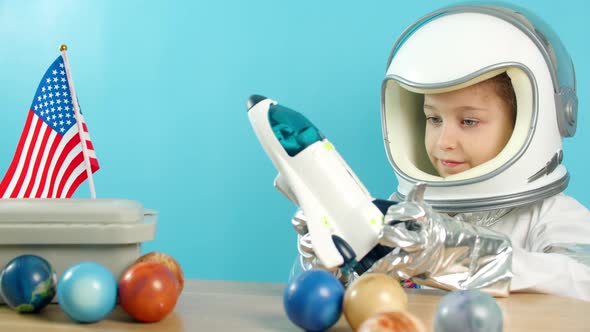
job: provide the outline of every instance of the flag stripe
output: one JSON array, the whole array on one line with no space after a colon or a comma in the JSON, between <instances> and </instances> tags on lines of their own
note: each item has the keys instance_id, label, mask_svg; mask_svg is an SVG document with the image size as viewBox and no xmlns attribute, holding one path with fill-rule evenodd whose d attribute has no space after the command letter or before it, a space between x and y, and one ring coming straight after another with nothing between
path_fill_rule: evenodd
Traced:
<instances>
[{"instance_id":1,"label":"flag stripe","mask_svg":"<svg viewBox=\"0 0 590 332\"><path fill-rule=\"evenodd\" d=\"M0 196L3 198L8 198L5 193L8 191L8 187L15 173L20 160L22 150L25 144L26 138L29 136L24 133L28 133L30 125L33 120L34 112L29 112L24 128L18 143L16 152L14 157L0 185Z\"/></svg>"},{"instance_id":2,"label":"flag stripe","mask_svg":"<svg viewBox=\"0 0 590 332\"><path fill-rule=\"evenodd\" d=\"M46 162L44 170L42 175L40 184L35 197L40 198L47 198L48 187L48 183L55 163L54 164L55 159L53 158L59 146L61 146L61 142L65 139L60 135L56 135L50 148L48 156L48 162Z\"/></svg>"},{"instance_id":3,"label":"flag stripe","mask_svg":"<svg viewBox=\"0 0 590 332\"><path fill-rule=\"evenodd\" d=\"M21 171L26 158L24 154L28 149L32 135L31 131L32 125L34 122L34 118L29 111L29 116L27 117L27 121L17 148L17 152L18 156L15 156L8 172L13 174L8 178L4 177L3 181L7 181L6 187L3 191L3 198L10 198L18 180L20 177Z\"/></svg>"},{"instance_id":4,"label":"flag stripe","mask_svg":"<svg viewBox=\"0 0 590 332\"><path fill-rule=\"evenodd\" d=\"M25 155L24 163L22 164L22 168L20 171L20 175L13 190L11 194L11 198L18 198L22 187L25 180L29 171L29 167L31 162L32 155L36 144L39 144L37 139L42 122L37 119L32 122L33 126L30 128L33 129L29 131L29 135L31 135L31 140L25 145L26 149L22 151Z\"/></svg>"},{"instance_id":5,"label":"flag stripe","mask_svg":"<svg viewBox=\"0 0 590 332\"><path fill-rule=\"evenodd\" d=\"M48 170L46 181L46 185L42 194L41 197L47 197L52 198L51 193L53 192L53 188L55 179L54 177L55 173L55 169L58 169L59 167L58 163L59 157L63 151L67 143L75 134L75 130L69 130L60 140L52 157L49 169Z\"/></svg>"},{"instance_id":6,"label":"flag stripe","mask_svg":"<svg viewBox=\"0 0 590 332\"><path fill-rule=\"evenodd\" d=\"M64 171L64 163L67 157L73 148L77 146L80 142L79 135L74 134L68 141L64 140L60 143L66 143L62 149L58 149L60 153L57 157L57 160L51 176L49 191L49 197L53 198L56 197L56 190L58 186L61 176ZM71 127L74 128L69 131L75 131L75 127Z\"/></svg>"},{"instance_id":7,"label":"flag stripe","mask_svg":"<svg viewBox=\"0 0 590 332\"><path fill-rule=\"evenodd\" d=\"M75 179L67 191L67 193L66 197L70 197L72 196L74 192L83 181L87 179L87 173L85 169L75 178Z\"/></svg>"},{"instance_id":8,"label":"flag stripe","mask_svg":"<svg viewBox=\"0 0 590 332\"><path fill-rule=\"evenodd\" d=\"M30 195L36 182L38 170L43 158L43 155L46 150L45 147L51 133L51 129L47 126L43 126L39 131L43 131L42 138L39 142L35 147L34 156L34 163L32 169L32 173L27 174L26 185L26 190L23 194L19 194L19 197L30 197Z\"/></svg>"},{"instance_id":9,"label":"flag stripe","mask_svg":"<svg viewBox=\"0 0 590 332\"><path fill-rule=\"evenodd\" d=\"M84 156L81 150L71 161L65 170L65 174L64 175L59 183L59 186L57 192L57 197L61 197L65 196L63 192L65 188L67 183L68 185L66 190L66 194L73 178L79 176L80 170L85 171Z\"/></svg>"},{"instance_id":10,"label":"flag stripe","mask_svg":"<svg viewBox=\"0 0 590 332\"><path fill-rule=\"evenodd\" d=\"M46 129L47 140L43 146L44 150L38 166L38 171L37 175L34 180L34 185L30 194L25 197L32 197L39 198L43 190L43 187L47 172L49 155L52 155L52 151L55 151L54 144L56 148L57 146L56 141L59 141L60 136L55 133L50 127L46 126L45 131Z\"/></svg>"}]
</instances>

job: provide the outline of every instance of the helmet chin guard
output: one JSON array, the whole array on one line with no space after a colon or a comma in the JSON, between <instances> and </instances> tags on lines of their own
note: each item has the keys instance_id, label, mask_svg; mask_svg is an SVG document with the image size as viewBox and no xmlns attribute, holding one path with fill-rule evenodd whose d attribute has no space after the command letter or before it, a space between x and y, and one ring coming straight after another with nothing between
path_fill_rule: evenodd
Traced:
<instances>
[{"instance_id":1,"label":"helmet chin guard","mask_svg":"<svg viewBox=\"0 0 590 332\"><path fill-rule=\"evenodd\" d=\"M574 69L569 55L555 34L539 19L523 11L501 7L476 5L448 7L425 16L409 27L400 37L392 49L382 87L382 121L385 147L399 183L395 198L403 199L417 182L425 182L428 186L424 199L437 210L447 212L469 212L512 207L529 203L555 195L566 188L569 178L568 172L563 164L562 137L573 136L576 130L577 104ZM512 136L496 157L463 172L445 177L440 177L431 164L424 146L424 129L425 117L422 111L424 94L448 92L472 85L505 72L510 77L516 97L516 118Z\"/></svg>"}]
</instances>

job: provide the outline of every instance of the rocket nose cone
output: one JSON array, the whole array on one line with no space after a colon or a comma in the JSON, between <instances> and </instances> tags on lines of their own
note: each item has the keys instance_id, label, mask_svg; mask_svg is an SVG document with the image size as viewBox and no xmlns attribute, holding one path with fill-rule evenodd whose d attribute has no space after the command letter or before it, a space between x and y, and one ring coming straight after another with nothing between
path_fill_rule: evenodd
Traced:
<instances>
[{"instance_id":1,"label":"rocket nose cone","mask_svg":"<svg viewBox=\"0 0 590 332\"><path fill-rule=\"evenodd\" d=\"M267 99L266 97L259 95L252 95L248 98L247 103L247 111L248 111L253 108L256 104L263 100Z\"/></svg>"}]
</instances>

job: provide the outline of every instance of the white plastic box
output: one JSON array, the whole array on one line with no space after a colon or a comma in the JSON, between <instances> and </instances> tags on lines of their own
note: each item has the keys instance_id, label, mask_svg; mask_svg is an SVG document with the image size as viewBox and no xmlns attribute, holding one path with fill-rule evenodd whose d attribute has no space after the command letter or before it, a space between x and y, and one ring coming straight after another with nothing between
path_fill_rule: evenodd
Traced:
<instances>
[{"instance_id":1,"label":"white plastic box","mask_svg":"<svg viewBox=\"0 0 590 332\"><path fill-rule=\"evenodd\" d=\"M58 280L63 271L72 265L82 261L95 261L110 269L118 280L128 266L139 257L141 243L155 239L157 212L150 210L145 210L140 203L130 200L108 199L1 199L0 204L0 269L3 269L8 262L19 255L30 254L41 256L50 262L57 274Z\"/></svg>"}]
</instances>

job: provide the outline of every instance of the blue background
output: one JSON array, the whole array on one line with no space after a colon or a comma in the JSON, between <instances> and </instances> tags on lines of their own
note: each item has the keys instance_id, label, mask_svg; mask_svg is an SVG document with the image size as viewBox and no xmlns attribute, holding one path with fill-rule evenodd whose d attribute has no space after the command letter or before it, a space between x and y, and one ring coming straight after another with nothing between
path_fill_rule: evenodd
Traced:
<instances>
[{"instance_id":1,"label":"blue background","mask_svg":"<svg viewBox=\"0 0 590 332\"><path fill-rule=\"evenodd\" d=\"M271 186L276 172L255 137L246 115L246 98L253 93L263 94L305 114L329 138L375 197L387 197L397 185L383 148L380 118L380 87L390 49L400 32L419 17L454 1L434 1L294 1L61 1L0 1L0 164L0 174L4 173L10 163L37 85L45 70L58 55L59 44L66 43L75 85L102 169L94 175L98 198L131 198L160 211L156 240L144 244L143 251L164 251L179 259L188 278L269 281L286 281L296 253L295 236L289 221L296 208ZM580 109L577 135L565 141L565 162L574 178L566 192L590 207L587 141L590 131L586 109L590 80L588 30L589 2L585 1L512 1L532 10L555 28L576 63ZM74 196L88 197L88 187L85 182Z\"/></svg>"}]
</instances>

